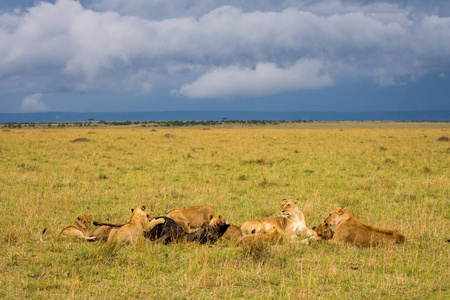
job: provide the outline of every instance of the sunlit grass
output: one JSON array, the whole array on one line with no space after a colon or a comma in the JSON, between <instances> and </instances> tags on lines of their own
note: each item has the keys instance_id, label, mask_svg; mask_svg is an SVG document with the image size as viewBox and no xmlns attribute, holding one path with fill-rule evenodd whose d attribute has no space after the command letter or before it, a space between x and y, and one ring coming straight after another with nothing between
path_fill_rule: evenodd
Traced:
<instances>
[{"instance_id":1,"label":"sunlit grass","mask_svg":"<svg viewBox=\"0 0 450 300\"><path fill-rule=\"evenodd\" d=\"M146 298L155 297L172 299L221 298L301 298L320 297L361 298L446 298L450 297L449 246L450 205L449 192L449 143L436 141L441 136L450 136L449 124L413 123L410 128L357 129L351 127L367 127L367 123L336 123L334 128L320 129L155 129L64 129L50 131L23 129L0 131L0 199L1 203L0 236L0 298ZM231 223L240 224L250 219L278 216L282 198L298 198L309 227L321 223L328 212L337 205L345 205L361 222L375 226L396 228L407 237L406 243L398 246L361 249L343 245L285 243L277 246L263 246L259 249L236 248L232 242L221 242L211 247L195 244L159 245L144 243L117 250L101 244L59 241L57 237L62 228L71 224L79 214L93 214L96 220L119 222L127 220L130 208L144 203L153 215L165 214L174 207L210 204ZM39 234L46 227L45 243L39 243ZM89 142L69 142L82 137L90 138Z\"/></svg>"}]
</instances>

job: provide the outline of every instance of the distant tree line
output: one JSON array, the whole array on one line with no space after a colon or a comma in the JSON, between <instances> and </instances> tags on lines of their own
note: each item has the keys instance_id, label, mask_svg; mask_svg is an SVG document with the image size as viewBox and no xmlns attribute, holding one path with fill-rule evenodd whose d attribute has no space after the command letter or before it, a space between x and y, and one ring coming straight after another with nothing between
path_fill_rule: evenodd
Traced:
<instances>
[{"instance_id":1,"label":"distant tree line","mask_svg":"<svg viewBox=\"0 0 450 300\"><path fill-rule=\"evenodd\" d=\"M214 126L227 124L234 125L274 125L286 123L304 123L315 122L312 120L298 120L292 121L280 120L276 121L272 120L248 120L244 121L240 120L223 120L217 121L209 120L211 121L106 121L70 122L24 122L22 123L10 122L2 124L3 128L21 128L52 127L56 128L75 127L86 127L109 126L132 126L130 125L145 127L177 127L200 126Z\"/></svg>"}]
</instances>

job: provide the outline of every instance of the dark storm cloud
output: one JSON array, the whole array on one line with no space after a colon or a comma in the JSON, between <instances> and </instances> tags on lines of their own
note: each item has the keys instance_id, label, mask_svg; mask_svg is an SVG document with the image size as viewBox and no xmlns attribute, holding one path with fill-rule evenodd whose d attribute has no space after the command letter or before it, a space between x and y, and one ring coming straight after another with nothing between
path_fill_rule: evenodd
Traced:
<instances>
[{"instance_id":1,"label":"dark storm cloud","mask_svg":"<svg viewBox=\"0 0 450 300\"><path fill-rule=\"evenodd\" d=\"M192 98L228 98L236 96L261 96L290 91L328 87L345 78L371 78L380 85L406 84L430 73L441 73L443 77L450 70L450 18L441 15L447 6L442 6L440 15L437 8L423 5L413 6L406 1L400 4L368 1L363 5L353 1L284 1L275 6L272 1L255 1L242 5L240 1L173 1L128 1L106 0L95 3L62 0L55 3L40 2L27 10L13 11L0 15L0 85L3 91L15 92L43 93L62 90L83 91L135 91L148 94L154 88L171 90L172 95L180 95Z\"/></svg>"}]
</instances>

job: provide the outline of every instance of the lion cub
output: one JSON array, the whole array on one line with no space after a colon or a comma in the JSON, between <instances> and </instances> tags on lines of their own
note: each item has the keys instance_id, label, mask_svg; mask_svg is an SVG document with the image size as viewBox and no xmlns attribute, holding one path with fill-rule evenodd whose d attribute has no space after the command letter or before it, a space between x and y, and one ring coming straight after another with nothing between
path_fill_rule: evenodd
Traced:
<instances>
[{"instance_id":1,"label":"lion cub","mask_svg":"<svg viewBox=\"0 0 450 300\"><path fill-rule=\"evenodd\" d=\"M77 238L86 240L91 241L95 240L95 238L89 237L87 234L94 216L90 215L81 215L76 218L76 219L74 223L73 223L69 226L65 228L64 228L60 234L60 238L66 239L69 238Z\"/></svg>"},{"instance_id":2,"label":"lion cub","mask_svg":"<svg viewBox=\"0 0 450 300\"><path fill-rule=\"evenodd\" d=\"M326 241L332 239L332 238L334 234L333 230L326 224L323 223L318 226L316 227L317 226L312 227L312 229L315 233L315 235L309 238L302 240L301 242L305 244L309 244L309 241Z\"/></svg>"},{"instance_id":3,"label":"lion cub","mask_svg":"<svg viewBox=\"0 0 450 300\"><path fill-rule=\"evenodd\" d=\"M316 232L316 236L312 237L312 240L318 241L329 240L333 238L334 234L333 230L326 224L323 223L316 227L315 225L312 229L312 230Z\"/></svg>"},{"instance_id":4,"label":"lion cub","mask_svg":"<svg viewBox=\"0 0 450 300\"><path fill-rule=\"evenodd\" d=\"M343 207L337 207L331 211L325 220L325 224L332 226L336 226L336 230L332 239L327 241L331 243L346 243L361 247L374 246L381 244L398 244L404 242L405 238L403 235L394 229L385 229L368 226L361 223Z\"/></svg>"},{"instance_id":5,"label":"lion cub","mask_svg":"<svg viewBox=\"0 0 450 300\"><path fill-rule=\"evenodd\" d=\"M142 205L132 209L132 214L128 223L118 228L112 228L109 233L107 240L108 243L116 243L119 245L126 245L135 242L143 237L145 232L149 232L152 228L159 224L166 222L163 218L158 219L149 221L147 217L146 211L146 206Z\"/></svg>"}]
</instances>

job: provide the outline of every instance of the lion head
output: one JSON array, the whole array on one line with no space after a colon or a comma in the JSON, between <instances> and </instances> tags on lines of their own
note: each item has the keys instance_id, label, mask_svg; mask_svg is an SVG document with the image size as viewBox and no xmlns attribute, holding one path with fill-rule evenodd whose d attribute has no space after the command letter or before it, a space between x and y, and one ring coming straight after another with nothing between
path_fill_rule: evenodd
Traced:
<instances>
[{"instance_id":1,"label":"lion head","mask_svg":"<svg viewBox=\"0 0 450 300\"><path fill-rule=\"evenodd\" d=\"M282 210L281 208L282 217L287 217L298 212L298 204L299 200L283 199L281 205Z\"/></svg>"},{"instance_id":2,"label":"lion head","mask_svg":"<svg viewBox=\"0 0 450 300\"><path fill-rule=\"evenodd\" d=\"M86 229L86 230L90 228L91 222L93 221L94 217L91 215L81 215L77 217L76 222L82 227L80 228Z\"/></svg>"},{"instance_id":3,"label":"lion head","mask_svg":"<svg viewBox=\"0 0 450 300\"><path fill-rule=\"evenodd\" d=\"M217 216L212 216L211 220L210 221L209 225L213 225L217 223L219 220L223 220L223 216L221 215Z\"/></svg>"},{"instance_id":4,"label":"lion head","mask_svg":"<svg viewBox=\"0 0 450 300\"><path fill-rule=\"evenodd\" d=\"M130 210L132 211L132 214L129 222L135 222L138 220L143 222L146 223L149 221L148 218L148 216L146 212L146 206L144 205L142 205Z\"/></svg>"},{"instance_id":5,"label":"lion head","mask_svg":"<svg viewBox=\"0 0 450 300\"><path fill-rule=\"evenodd\" d=\"M338 207L337 207L330 212L327 217L324 221L325 224L329 226L335 226L341 222L342 220L346 218L346 211L345 207L340 206Z\"/></svg>"},{"instance_id":6,"label":"lion head","mask_svg":"<svg viewBox=\"0 0 450 300\"><path fill-rule=\"evenodd\" d=\"M317 236L323 240L327 240L333 238L334 233L331 229L327 224L320 224L319 226L315 227L312 228L312 230L316 232Z\"/></svg>"}]
</instances>

